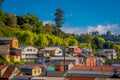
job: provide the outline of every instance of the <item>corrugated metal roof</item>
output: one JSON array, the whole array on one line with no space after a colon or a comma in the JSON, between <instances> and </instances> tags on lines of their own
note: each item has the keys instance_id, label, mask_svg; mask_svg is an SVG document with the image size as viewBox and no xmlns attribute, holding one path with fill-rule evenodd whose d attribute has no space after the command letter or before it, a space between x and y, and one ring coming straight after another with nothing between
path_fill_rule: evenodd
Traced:
<instances>
[{"instance_id":1,"label":"corrugated metal roof","mask_svg":"<svg viewBox=\"0 0 120 80\"><path fill-rule=\"evenodd\" d=\"M8 66L8 67L2 76L5 77L10 77L12 73L16 67L15 65L11 66Z\"/></svg>"},{"instance_id":2,"label":"corrugated metal roof","mask_svg":"<svg viewBox=\"0 0 120 80\"><path fill-rule=\"evenodd\" d=\"M113 70L117 68L119 72L120 68L120 67L112 66L83 66L75 65L77 66L73 66L71 70L85 70L85 71L89 70L92 71L90 70L95 71L108 71L112 72L115 71Z\"/></svg>"},{"instance_id":3,"label":"corrugated metal roof","mask_svg":"<svg viewBox=\"0 0 120 80\"><path fill-rule=\"evenodd\" d=\"M53 50L60 49L60 47L46 47L42 50Z\"/></svg>"},{"instance_id":4,"label":"corrugated metal roof","mask_svg":"<svg viewBox=\"0 0 120 80\"><path fill-rule=\"evenodd\" d=\"M0 37L0 40L12 40L16 37Z\"/></svg>"},{"instance_id":5,"label":"corrugated metal roof","mask_svg":"<svg viewBox=\"0 0 120 80\"><path fill-rule=\"evenodd\" d=\"M66 46L69 48L75 48L79 46L77 46Z\"/></svg>"},{"instance_id":6,"label":"corrugated metal roof","mask_svg":"<svg viewBox=\"0 0 120 80\"><path fill-rule=\"evenodd\" d=\"M0 70L4 69L4 68L8 66L6 65L0 65Z\"/></svg>"}]
</instances>

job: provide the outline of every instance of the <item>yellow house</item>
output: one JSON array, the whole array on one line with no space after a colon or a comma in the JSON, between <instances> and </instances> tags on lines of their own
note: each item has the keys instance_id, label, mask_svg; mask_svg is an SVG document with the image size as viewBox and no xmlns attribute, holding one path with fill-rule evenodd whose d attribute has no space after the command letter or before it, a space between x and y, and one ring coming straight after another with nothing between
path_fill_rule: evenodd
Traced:
<instances>
[{"instance_id":1,"label":"yellow house","mask_svg":"<svg viewBox=\"0 0 120 80\"><path fill-rule=\"evenodd\" d=\"M11 45L10 43L11 48L18 48L18 39L17 38L13 38L11 41Z\"/></svg>"},{"instance_id":2,"label":"yellow house","mask_svg":"<svg viewBox=\"0 0 120 80\"><path fill-rule=\"evenodd\" d=\"M9 53L6 53L5 58L8 63L10 61L10 57Z\"/></svg>"},{"instance_id":3,"label":"yellow house","mask_svg":"<svg viewBox=\"0 0 120 80\"><path fill-rule=\"evenodd\" d=\"M36 76L36 77L41 75L42 74L42 70L39 66L35 66L32 70L32 76Z\"/></svg>"},{"instance_id":4,"label":"yellow house","mask_svg":"<svg viewBox=\"0 0 120 80\"><path fill-rule=\"evenodd\" d=\"M21 50L20 49L12 48L10 50L10 56L9 54L10 61L15 62L20 62L21 60Z\"/></svg>"},{"instance_id":5,"label":"yellow house","mask_svg":"<svg viewBox=\"0 0 120 80\"><path fill-rule=\"evenodd\" d=\"M2 47L0 51L5 51L3 52L6 60L6 61L10 62L8 61L16 62L20 62L21 60L21 51L22 50L18 49L18 39L15 37L4 37L0 38L0 46Z\"/></svg>"},{"instance_id":6,"label":"yellow house","mask_svg":"<svg viewBox=\"0 0 120 80\"><path fill-rule=\"evenodd\" d=\"M11 48L18 48L18 39L15 37L4 37L0 38L0 45L8 45L9 43L10 47Z\"/></svg>"},{"instance_id":7,"label":"yellow house","mask_svg":"<svg viewBox=\"0 0 120 80\"><path fill-rule=\"evenodd\" d=\"M16 62L20 62L21 60L21 51L20 50L16 50L16 53L13 52L13 49L11 49L10 53L7 53L5 57L6 61L10 62L8 61Z\"/></svg>"},{"instance_id":8,"label":"yellow house","mask_svg":"<svg viewBox=\"0 0 120 80\"><path fill-rule=\"evenodd\" d=\"M44 53L44 57L50 57L50 53Z\"/></svg>"},{"instance_id":9,"label":"yellow house","mask_svg":"<svg viewBox=\"0 0 120 80\"><path fill-rule=\"evenodd\" d=\"M41 75L42 73L42 66L34 64L24 64L20 65L17 65L22 71L24 73L27 75L37 77Z\"/></svg>"},{"instance_id":10,"label":"yellow house","mask_svg":"<svg viewBox=\"0 0 120 80\"><path fill-rule=\"evenodd\" d=\"M50 53L50 56L62 56L63 54L62 49L59 47L46 47L45 46L44 51Z\"/></svg>"}]
</instances>

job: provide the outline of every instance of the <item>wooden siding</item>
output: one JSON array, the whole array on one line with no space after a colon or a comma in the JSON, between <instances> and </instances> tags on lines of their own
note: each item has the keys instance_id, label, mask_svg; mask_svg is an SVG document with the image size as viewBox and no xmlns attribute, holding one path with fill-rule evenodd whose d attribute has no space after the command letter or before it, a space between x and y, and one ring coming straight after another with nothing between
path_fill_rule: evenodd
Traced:
<instances>
[{"instance_id":1,"label":"wooden siding","mask_svg":"<svg viewBox=\"0 0 120 80\"><path fill-rule=\"evenodd\" d=\"M18 39L16 38L14 38L11 43L11 48L18 48Z\"/></svg>"},{"instance_id":2,"label":"wooden siding","mask_svg":"<svg viewBox=\"0 0 120 80\"><path fill-rule=\"evenodd\" d=\"M41 75L42 73L42 69L40 67L36 66L32 69L32 76L36 76L36 77Z\"/></svg>"}]
</instances>

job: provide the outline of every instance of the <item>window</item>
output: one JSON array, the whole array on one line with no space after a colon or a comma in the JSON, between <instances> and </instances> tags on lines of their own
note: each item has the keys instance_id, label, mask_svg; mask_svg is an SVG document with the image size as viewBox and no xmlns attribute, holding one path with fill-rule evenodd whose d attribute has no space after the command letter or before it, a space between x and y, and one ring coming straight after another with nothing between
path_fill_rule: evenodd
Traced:
<instances>
[{"instance_id":1,"label":"window","mask_svg":"<svg viewBox=\"0 0 120 80\"><path fill-rule=\"evenodd\" d=\"M36 49L34 49L34 52L36 52Z\"/></svg>"},{"instance_id":2,"label":"window","mask_svg":"<svg viewBox=\"0 0 120 80\"><path fill-rule=\"evenodd\" d=\"M29 49L26 50L29 51Z\"/></svg>"},{"instance_id":3,"label":"window","mask_svg":"<svg viewBox=\"0 0 120 80\"><path fill-rule=\"evenodd\" d=\"M14 42L14 46L17 46L17 42Z\"/></svg>"},{"instance_id":4,"label":"window","mask_svg":"<svg viewBox=\"0 0 120 80\"><path fill-rule=\"evenodd\" d=\"M38 70L38 73L40 73L40 70Z\"/></svg>"},{"instance_id":5,"label":"window","mask_svg":"<svg viewBox=\"0 0 120 80\"><path fill-rule=\"evenodd\" d=\"M34 70L35 75L36 74L36 70Z\"/></svg>"},{"instance_id":6,"label":"window","mask_svg":"<svg viewBox=\"0 0 120 80\"><path fill-rule=\"evenodd\" d=\"M32 49L29 50L32 51Z\"/></svg>"},{"instance_id":7,"label":"window","mask_svg":"<svg viewBox=\"0 0 120 80\"><path fill-rule=\"evenodd\" d=\"M15 57L18 58L18 56Z\"/></svg>"}]
</instances>

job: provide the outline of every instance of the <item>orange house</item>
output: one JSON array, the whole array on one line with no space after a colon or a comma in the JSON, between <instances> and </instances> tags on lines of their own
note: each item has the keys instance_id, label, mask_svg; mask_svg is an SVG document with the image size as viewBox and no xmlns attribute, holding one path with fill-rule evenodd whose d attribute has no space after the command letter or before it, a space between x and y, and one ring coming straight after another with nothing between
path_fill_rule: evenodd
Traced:
<instances>
[{"instance_id":1,"label":"orange house","mask_svg":"<svg viewBox=\"0 0 120 80\"><path fill-rule=\"evenodd\" d=\"M82 49L78 46L68 46L66 50L64 51L68 53L69 53L73 56L75 56L79 55L82 51Z\"/></svg>"},{"instance_id":2,"label":"orange house","mask_svg":"<svg viewBox=\"0 0 120 80\"><path fill-rule=\"evenodd\" d=\"M86 58L86 64L84 65L89 66L96 66L96 58L94 57L90 57Z\"/></svg>"}]
</instances>

